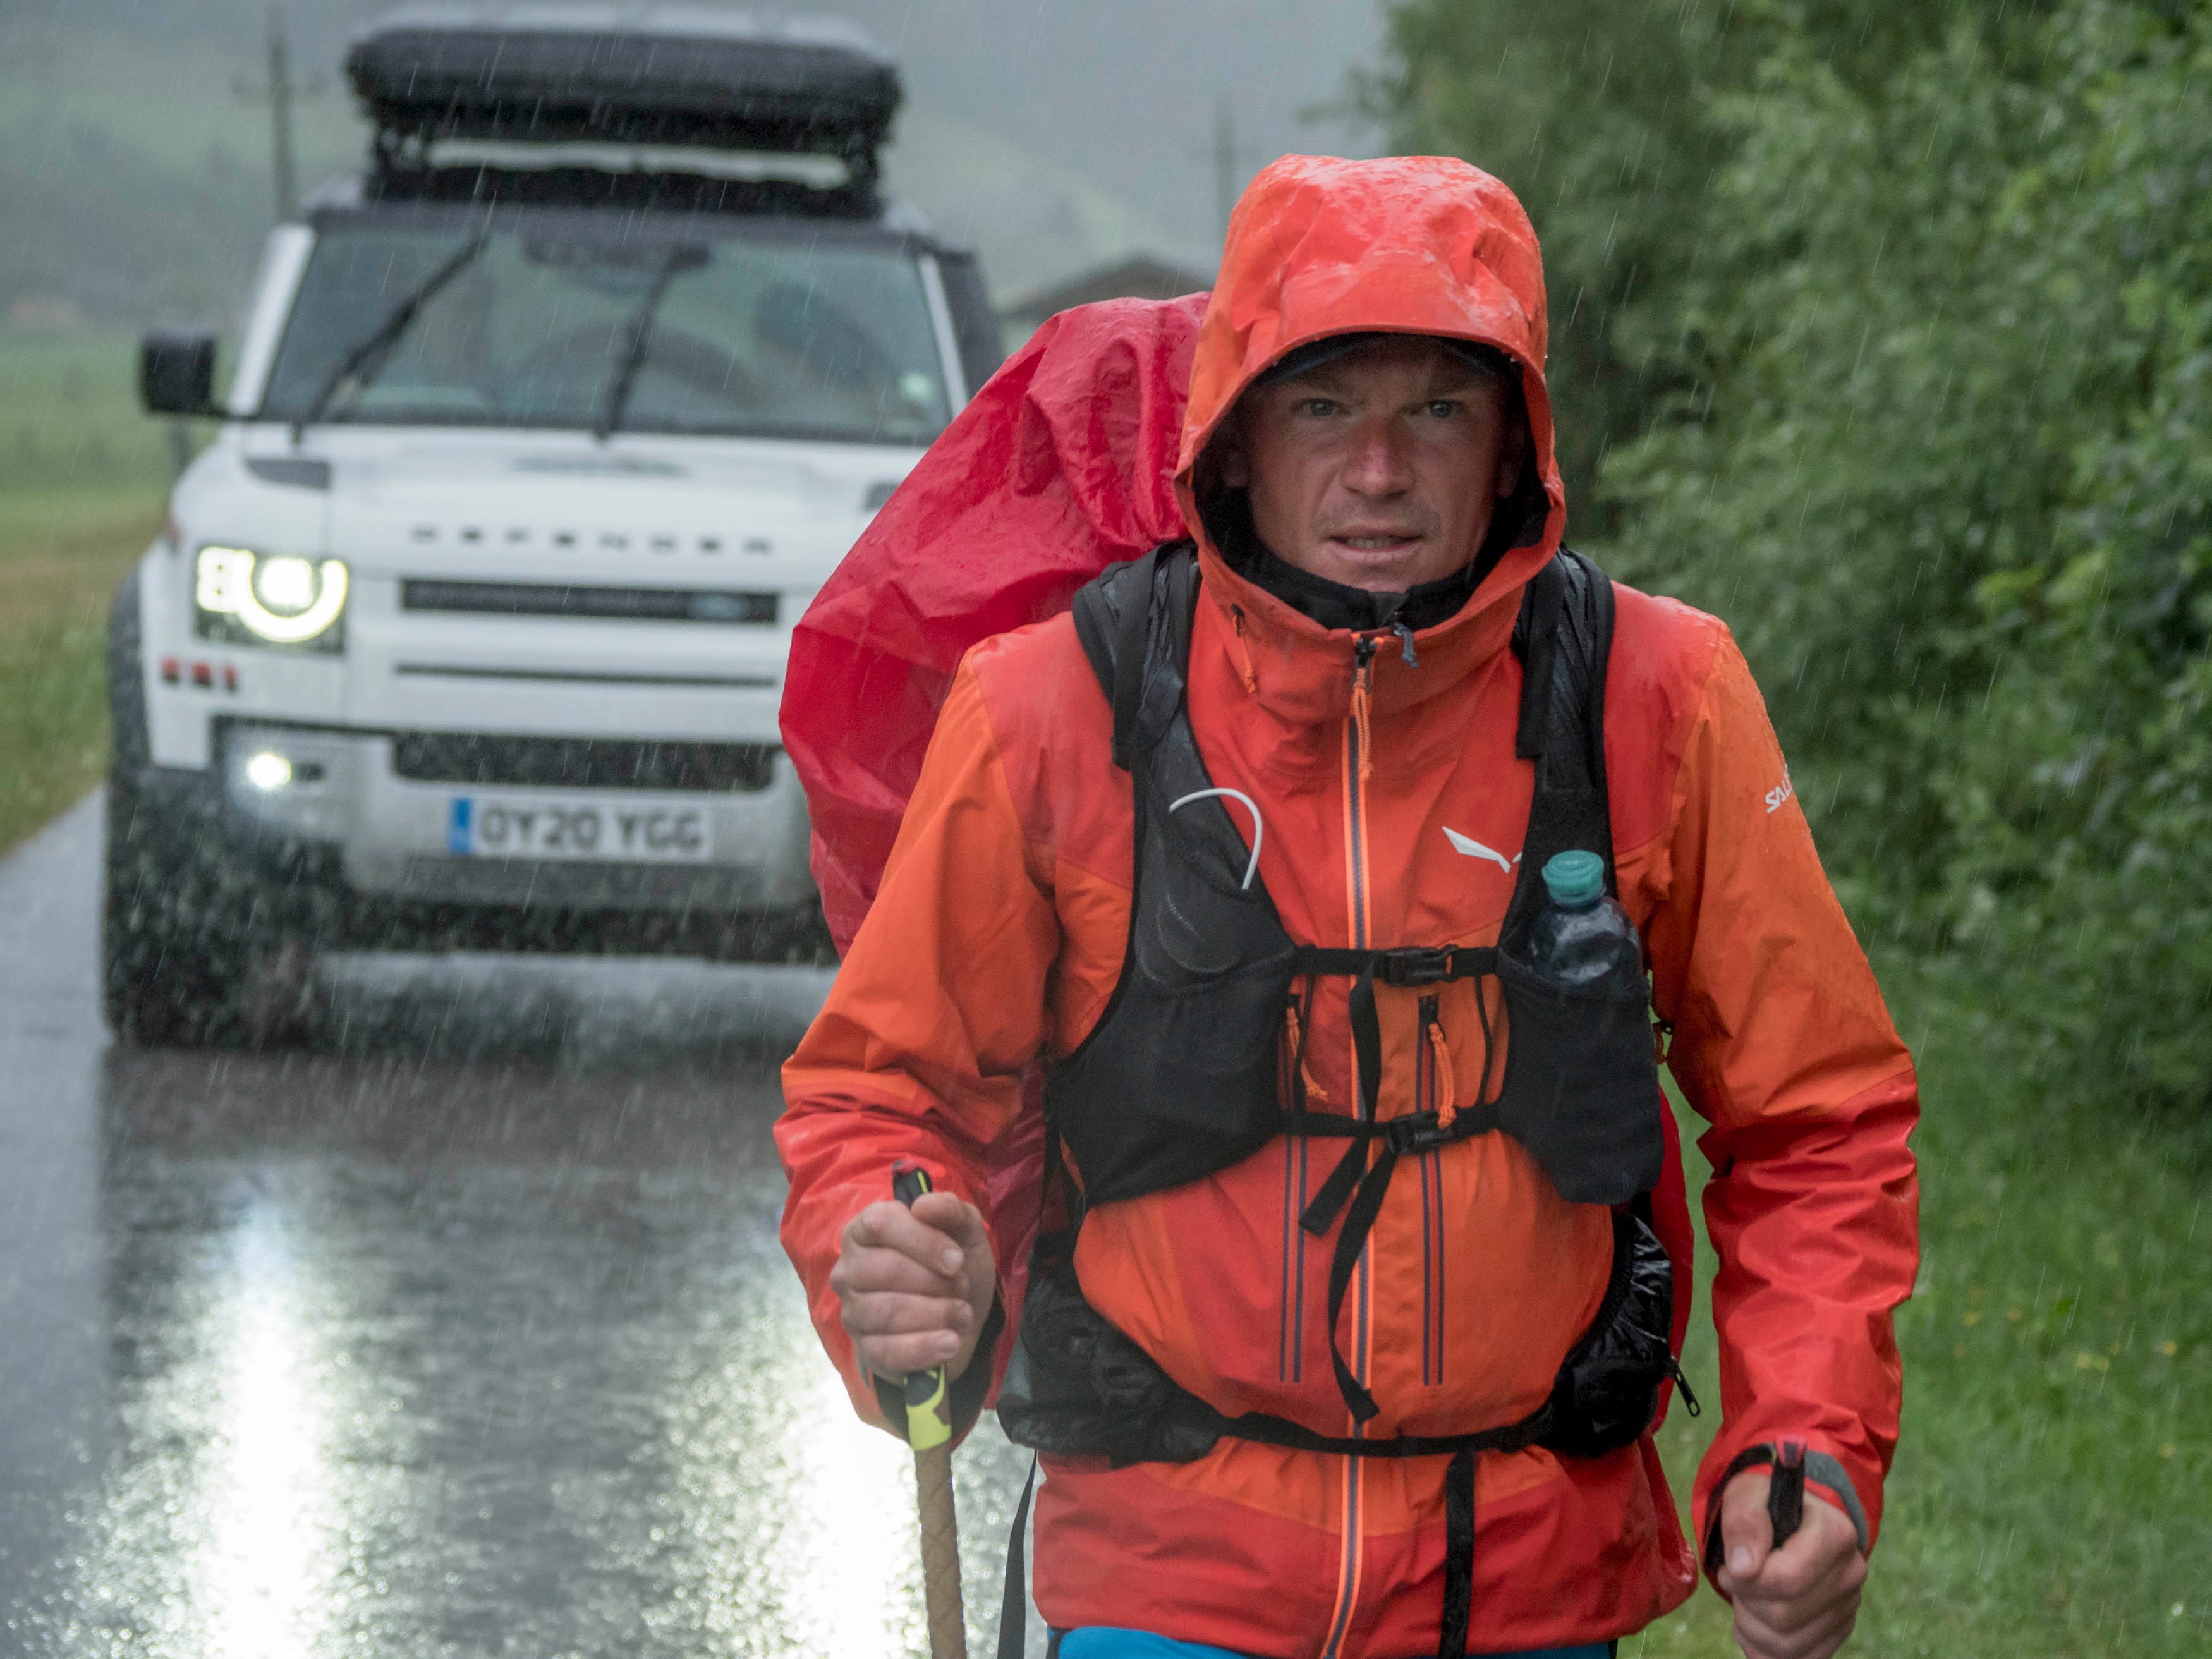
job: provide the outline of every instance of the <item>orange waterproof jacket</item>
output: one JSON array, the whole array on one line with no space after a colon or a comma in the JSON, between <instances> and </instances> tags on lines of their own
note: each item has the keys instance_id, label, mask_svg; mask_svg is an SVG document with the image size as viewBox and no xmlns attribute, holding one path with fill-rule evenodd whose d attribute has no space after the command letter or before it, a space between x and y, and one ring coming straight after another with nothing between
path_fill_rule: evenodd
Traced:
<instances>
[{"instance_id":1,"label":"orange waterproof jacket","mask_svg":"<svg viewBox=\"0 0 2212 1659\"><path fill-rule=\"evenodd\" d=\"M1190 718L1213 781L1250 794L1265 817L1261 872L1294 939L1346 948L1493 943L1506 909L1533 783L1513 747L1521 674L1509 640L1522 586L1558 546L1565 517L1543 377L1545 301L1534 234L1504 185L1458 161L1285 159L1262 173L1241 204L1194 360L1177 477L1204 576L1188 668ZM1874 1526L1899 1420L1899 1370L1890 1319L1917 1267L1913 1071L1820 865L1757 689L1723 624L1681 605L1619 587L1605 743L1621 900L1644 934L1674 1073L1707 1131L1723 1421L1698 1481L1698 1535L1719 1472L1745 1447L1790 1436L1839 1461ZM988 641L955 676L881 885L820 1017L787 1067L779 1144L792 1183L782 1236L859 1411L881 1421L827 1284L843 1225L911 1158L992 1214L1010 1300L1009 1235L1034 1218L990 1203L994 1149L1034 1128L1033 1067L1073 1049L1101 1015L1120 973L1131 907L1130 780L1110 762L1109 707L1064 615ZM1383 649L1358 684L1352 634L1326 631L1236 574L1206 543L1188 494L1192 464L1243 388L1273 361L1314 337L1374 329L1458 337L1496 346L1518 362L1550 510L1540 538L1507 554L1456 617L1416 635L1417 666ZM1443 1459L1353 1460L1227 1439L1195 1463L1127 1467L1050 1459L1037 1507L1036 1599L1051 1625L1130 1626L1256 1655L1407 1657L1434 1651L1443 1577ZM1535 1408L1598 1304L1610 1256L1608 1212L1565 1202L1518 1143L1492 1133L1425 1155L1392 1186L1335 1334L1382 1410L1368 1433L1445 1435L1514 1420ZM1087 1298L1189 1389L1229 1415L1256 1410L1352 1433L1328 1360L1326 1240L1296 1224L1336 1150L1282 1139L1217 1176L1091 1212L1076 1256ZM1689 1595L1696 1566L1650 1443L1585 1461L1536 1449L1484 1458L1479 1469L1472 1652L1591 1642L1636 1630ZM1494 981L1432 987L1442 1039L1425 1040L1421 992L1379 986L1385 1065L1380 1115L1476 1100L1483 1053L1480 985L1504 1020ZM1313 1109L1350 1111L1355 1084L1344 980L1322 981L1307 1046ZM1657 1213L1679 1268L1687 1267L1680 1168L1671 1133Z\"/></svg>"}]
</instances>

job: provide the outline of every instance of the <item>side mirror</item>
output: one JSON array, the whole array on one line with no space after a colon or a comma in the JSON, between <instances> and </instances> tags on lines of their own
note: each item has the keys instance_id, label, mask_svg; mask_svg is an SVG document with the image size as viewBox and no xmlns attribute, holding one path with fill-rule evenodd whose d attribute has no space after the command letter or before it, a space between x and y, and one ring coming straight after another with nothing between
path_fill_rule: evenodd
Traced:
<instances>
[{"instance_id":1,"label":"side mirror","mask_svg":"<svg viewBox=\"0 0 2212 1659\"><path fill-rule=\"evenodd\" d=\"M216 343L214 335L155 331L144 335L141 343L139 386L142 401L148 412L155 415L216 416L225 413L214 403L213 390Z\"/></svg>"}]
</instances>

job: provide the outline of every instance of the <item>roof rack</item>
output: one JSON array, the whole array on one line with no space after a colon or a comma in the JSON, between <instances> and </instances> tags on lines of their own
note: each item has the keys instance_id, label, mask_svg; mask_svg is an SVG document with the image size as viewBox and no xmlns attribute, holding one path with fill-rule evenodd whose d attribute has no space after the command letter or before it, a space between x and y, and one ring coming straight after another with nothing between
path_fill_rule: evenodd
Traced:
<instances>
[{"instance_id":1,"label":"roof rack","mask_svg":"<svg viewBox=\"0 0 2212 1659\"><path fill-rule=\"evenodd\" d=\"M602 4L495 9L474 5L419 5L390 14L355 38L345 70L375 130L373 160L385 173L429 169L431 145L446 141L613 144L837 157L848 165L847 192L873 193L878 161L902 95L896 63L857 27L830 19L771 20L695 7Z\"/></svg>"}]
</instances>

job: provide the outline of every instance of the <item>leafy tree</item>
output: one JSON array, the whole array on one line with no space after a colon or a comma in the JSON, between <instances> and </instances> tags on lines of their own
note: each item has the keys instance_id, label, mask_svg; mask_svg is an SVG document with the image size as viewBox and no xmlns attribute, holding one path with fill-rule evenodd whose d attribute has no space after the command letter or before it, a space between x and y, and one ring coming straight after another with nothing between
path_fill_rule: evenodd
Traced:
<instances>
[{"instance_id":1,"label":"leafy tree","mask_svg":"<svg viewBox=\"0 0 2212 1659\"><path fill-rule=\"evenodd\" d=\"M1623 325L1678 364L1684 386L1607 478L1638 513L1618 565L1728 615L1760 671L1855 915L1953 957L1981 991L1991 1031L2039 1065L2197 1102L2212 1093L2212 907L2201 878L2212 830L2212 753L2203 720L2212 690L2212 22L2200 8L2082 0L1996 21L1965 18L1874 87L1853 85L1801 30L1781 28L1749 88L1714 107L1729 144L1694 276Z\"/></svg>"}]
</instances>

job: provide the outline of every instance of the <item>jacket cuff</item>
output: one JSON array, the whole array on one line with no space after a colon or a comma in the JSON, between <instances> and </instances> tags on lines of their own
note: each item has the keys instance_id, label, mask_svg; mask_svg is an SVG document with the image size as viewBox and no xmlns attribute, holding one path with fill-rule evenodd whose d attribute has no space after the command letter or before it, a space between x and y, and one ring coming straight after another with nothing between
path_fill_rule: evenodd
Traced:
<instances>
[{"instance_id":1,"label":"jacket cuff","mask_svg":"<svg viewBox=\"0 0 2212 1659\"><path fill-rule=\"evenodd\" d=\"M1869 1527L1865 1510L1847 1471L1838 1460L1825 1453L1808 1449L1805 1455L1804 1468L1808 1483L1818 1485L1838 1503L1854 1526L1860 1553L1866 1556L1870 1551Z\"/></svg>"},{"instance_id":2,"label":"jacket cuff","mask_svg":"<svg viewBox=\"0 0 2212 1659\"><path fill-rule=\"evenodd\" d=\"M1006 1322L1003 1301L995 1297L966 1370L949 1382L946 1394L954 1445L963 1440L977 1422L990 1391L997 1346ZM868 1372L886 1426L902 1441L909 1438L903 1380L893 1381Z\"/></svg>"},{"instance_id":3,"label":"jacket cuff","mask_svg":"<svg viewBox=\"0 0 2212 1659\"><path fill-rule=\"evenodd\" d=\"M1861 1555L1868 1554L1870 1547L1869 1527L1863 1504L1844 1465L1832 1455L1809 1449L1804 1453L1803 1469L1808 1486L1818 1486L1852 1522ZM1723 1564L1722 1498L1729 1483L1738 1474L1750 1468L1774 1466L1779 1455L1772 1443L1762 1443L1746 1449L1734 1458L1714 1485L1703 1565L1708 1576L1716 1577Z\"/></svg>"}]
</instances>

